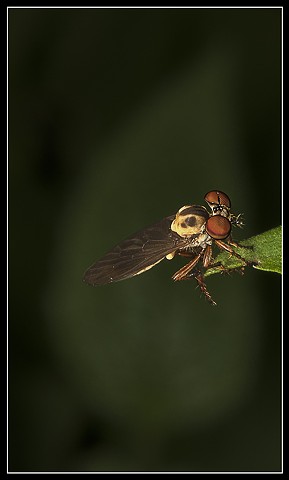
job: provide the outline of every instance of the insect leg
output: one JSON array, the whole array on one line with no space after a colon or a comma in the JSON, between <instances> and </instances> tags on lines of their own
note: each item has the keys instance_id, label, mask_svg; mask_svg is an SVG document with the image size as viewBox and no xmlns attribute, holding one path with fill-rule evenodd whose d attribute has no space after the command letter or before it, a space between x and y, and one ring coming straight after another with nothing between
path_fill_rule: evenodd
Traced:
<instances>
[{"instance_id":1,"label":"insect leg","mask_svg":"<svg viewBox=\"0 0 289 480\"><path fill-rule=\"evenodd\" d=\"M178 255L189 258L193 257L195 254L196 253L188 252L178 252Z\"/></svg>"},{"instance_id":2,"label":"insect leg","mask_svg":"<svg viewBox=\"0 0 289 480\"><path fill-rule=\"evenodd\" d=\"M210 265L209 265L208 269L217 268L220 272L222 274L229 274L229 275L234 272L237 272L241 274L242 275L244 275L244 268L246 267L242 266L233 268L227 268L223 266L221 262L217 262Z\"/></svg>"},{"instance_id":3,"label":"insect leg","mask_svg":"<svg viewBox=\"0 0 289 480\"><path fill-rule=\"evenodd\" d=\"M203 257L203 265L205 268L209 267L210 264L213 259L212 256L212 247L209 245L207 245L204 252Z\"/></svg>"},{"instance_id":4,"label":"insect leg","mask_svg":"<svg viewBox=\"0 0 289 480\"><path fill-rule=\"evenodd\" d=\"M212 298L210 294L207 289L206 284L205 284L203 275L199 270L195 276L194 274L194 276L197 281L200 288L202 292L210 303L214 306L217 305L215 301Z\"/></svg>"},{"instance_id":5,"label":"insect leg","mask_svg":"<svg viewBox=\"0 0 289 480\"><path fill-rule=\"evenodd\" d=\"M215 301L212 298L210 294L207 289L202 272L199 270L195 269L195 270L184 277L183 276L182 280L189 280L193 278L195 278L200 288L202 293L204 294L206 298L213 306L217 305Z\"/></svg>"},{"instance_id":6,"label":"insect leg","mask_svg":"<svg viewBox=\"0 0 289 480\"><path fill-rule=\"evenodd\" d=\"M187 264L180 269L173 275L172 279L175 281L181 280L188 275L188 274L194 267L199 261L203 253L204 252L201 252Z\"/></svg>"},{"instance_id":7,"label":"insect leg","mask_svg":"<svg viewBox=\"0 0 289 480\"><path fill-rule=\"evenodd\" d=\"M232 240L232 236L230 235L227 241L228 241L228 244L233 246L235 247L247 249L253 250L255 248L252 246L248 246L242 245L237 242Z\"/></svg>"},{"instance_id":8,"label":"insect leg","mask_svg":"<svg viewBox=\"0 0 289 480\"><path fill-rule=\"evenodd\" d=\"M222 250L224 250L228 252L232 255L241 260L248 266L256 265L256 262L252 261L249 261L242 257L241 255L237 254L229 244L227 244L220 240L215 240L216 245Z\"/></svg>"}]
</instances>

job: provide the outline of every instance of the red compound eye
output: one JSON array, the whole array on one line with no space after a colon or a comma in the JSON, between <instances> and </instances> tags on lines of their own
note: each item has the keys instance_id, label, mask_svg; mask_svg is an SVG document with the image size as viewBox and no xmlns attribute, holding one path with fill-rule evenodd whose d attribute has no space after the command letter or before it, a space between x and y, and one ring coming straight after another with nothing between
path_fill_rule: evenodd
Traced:
<instances>
[{"instance_id":1,"label":"red compound eye","mask_svg":"<svg viewBox=\"0 0 289 480\"><path fill-rule=\"evenodd\" d=\"M213 204L226 206L228 208L232 207L231 206L231 202L228 196L224 193L220 191L211 191L207 193L204 198L208 204Z\"/></svg>"},{"instance_id":2,"label":"red compound eye","mask_svg":"<svg viewBox=\"0 0 289 480\"><path fill-rule=\"evenodd\" d=\"M227 218L220 215L216 215L209 218L206 225L206 230L209 235L214 239L224 239L228 237L231 231L231 224L229 220Z\"/></svg>"}]
</instances>

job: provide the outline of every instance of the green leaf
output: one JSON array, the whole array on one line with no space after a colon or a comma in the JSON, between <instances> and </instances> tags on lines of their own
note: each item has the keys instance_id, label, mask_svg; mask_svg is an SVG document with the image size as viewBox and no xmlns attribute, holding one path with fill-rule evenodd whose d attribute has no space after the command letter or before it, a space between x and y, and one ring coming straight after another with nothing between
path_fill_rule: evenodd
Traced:
<instances>
[{"instance_id":1,"label":"green leaf","mask_svg":"<svg viewBox=\"0 0 289 480\"><path fill-rule=\"evenodd\" d=\"M247 260L257 262L254 268L261 270L274 272L282 274L282 227L280 226L261 234L250 238L241 242L239 247L233 247L236 252L237 253ZM245 264L237 258L232 256L226 252L222 252L215 258L215 262L220 262L228 270L240 267ZM221 272L220 268L216 268L208 269L204 275L207 276ZM253 246L252 250L241 247L241 245L248 246Z\"/></svg>"}]
</instances>

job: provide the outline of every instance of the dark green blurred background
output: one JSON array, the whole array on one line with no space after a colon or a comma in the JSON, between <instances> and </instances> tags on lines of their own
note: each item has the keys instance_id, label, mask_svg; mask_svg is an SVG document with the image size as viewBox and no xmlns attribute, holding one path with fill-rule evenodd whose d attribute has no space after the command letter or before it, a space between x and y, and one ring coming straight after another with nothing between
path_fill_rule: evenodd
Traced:
<instances>
[{"instance_id":1,"label":"dark green blurred background","mask_svg":"<svg viewBox=\"0 0 289 480\"><path fill-rule=\"evenodd\" d=\"M246 227L234 233L238 241L277 226L281 221L281 9L9 9L9 469L27 471L75 470L112 471L278 471L281 467L281 351L280 276L251 269L240 275L209 277L206 284L219 306L212 308L191 282L172 283L171 276L185 261L164 262L138 278L94 289L82 283L82 275L89 265L124 237L173 213L185 204L204 204L203 197L208 190L218 188L230 194L234 212L245 214Z\"/></svg>"}]
</instances>

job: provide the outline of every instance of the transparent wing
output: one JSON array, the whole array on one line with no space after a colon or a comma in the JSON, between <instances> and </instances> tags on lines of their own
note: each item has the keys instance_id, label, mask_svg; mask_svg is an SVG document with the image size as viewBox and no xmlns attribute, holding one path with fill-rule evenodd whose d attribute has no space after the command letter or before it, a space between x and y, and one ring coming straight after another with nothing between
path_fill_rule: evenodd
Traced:
<instances>
[{"instance_id":1,"label":"transparent wing","mask_svg":"<svg viewBox=\"0 0 289 480\"><path fill-rule=\"evenodd\" d=\"M94 285L100 285L127 279L143 272L149 269L162 260L170 253L172 253L180 248L185 247L189 241L181 237L170 229L171 224L175 216L173 215L164 219L158 223L142 230L132 235L117 245L105 255L92 265L84 274L84 281L89 284Z\"/></svg>"}]
</instances>

